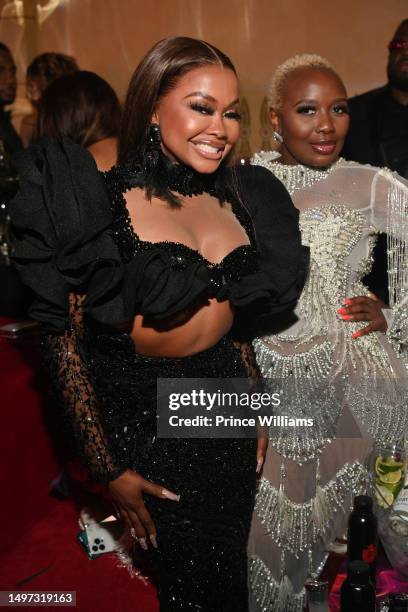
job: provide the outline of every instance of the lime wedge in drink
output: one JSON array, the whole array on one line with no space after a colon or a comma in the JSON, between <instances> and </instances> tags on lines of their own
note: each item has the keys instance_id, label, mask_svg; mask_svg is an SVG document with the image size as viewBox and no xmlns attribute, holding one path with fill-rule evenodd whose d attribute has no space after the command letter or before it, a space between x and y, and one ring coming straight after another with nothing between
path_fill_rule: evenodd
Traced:
<instances>
[{"instance_id":1,"label":"lime wedge in drink","mask_svg":"<svg viewBox=\"0 0 408 612\"><path fill-rule=\"evenodd\" d=\"M392 505L394 501L394 497L393 493L383 486L377 485L376 488L376 494L377 502L380 507L387 508L391 506Z\"/></svg>"},{"instance_id":2,"label":"lime wedge in drink","mask_svg":"<svg viewBox=\"0 0 408 612\"><path fill-rule=\"evenodd\" d=\"M401 469L398 469L398 470L390 472L383 474L379 474L379 480L381 483L390 484L395 484L399 483L402 478L403 474Z\"/></svg>"},{"instance_id":3,"label":"lime wedge in drink","mask_svg":"<svg viewBox=\"0 0 408 612\"><path fill-rule=\"evenodd\" d=\"M397 471L402 469L404 464L402 461L397 461L390 457L386 457L378 456L375 463L375 472L379 475L386 474Z\"/></svg>"}]
</instances>

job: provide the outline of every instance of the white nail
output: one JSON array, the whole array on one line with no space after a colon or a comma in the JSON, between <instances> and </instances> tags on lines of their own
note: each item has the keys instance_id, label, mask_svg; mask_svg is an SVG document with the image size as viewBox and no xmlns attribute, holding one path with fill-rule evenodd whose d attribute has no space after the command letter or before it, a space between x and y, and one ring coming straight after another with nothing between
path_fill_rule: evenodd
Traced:
<instances>
[{"instance_id":1,"label":"white nail","mask_svg":"<svg viewBox=\"0 0 408 612\"><path fill-rule=\"evenodd\" d=\"M170 500L175 501L180 501L180 496L166 489L162 489L162 496Z\"/></svg>"},{"instance_id":2,"label":"white nail","mask_svg":"<svg viewBox=\"0 0 408 612\"><path fill-rule=\"evenodd\" d=\"M148 550L148 548L147 543L145 538L139 538L138 540L140 545L143 550Z\"/></svg>"},{"instance_id":3,"label":"white nail","mask_svg":"<svg viewBox=\"0 0 408 612\"><path fill-rule=\"evenodd\" d=\"M259 474L262 468L264 461L263 457L257 460L257 462L256 473Z\"/></svg>"},{"instance_id":4,"label":"white nail","mask_svg":"<svg viewBox=\"0 0 408 612\"><path fill-rule=\"evenodd\" d=\"M155 536L154 535L150 535L149 537L151 542L153 546L153 547L157 549L158 547L157 541Z\"/></svg>"}]
</instances>

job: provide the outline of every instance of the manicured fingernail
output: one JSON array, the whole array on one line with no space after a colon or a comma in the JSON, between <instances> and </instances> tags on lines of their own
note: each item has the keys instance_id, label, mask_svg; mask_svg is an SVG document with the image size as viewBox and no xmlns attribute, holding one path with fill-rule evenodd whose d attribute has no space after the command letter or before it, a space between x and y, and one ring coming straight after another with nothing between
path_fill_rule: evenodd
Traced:
<instances>
[{"instance_id":1,"label":"manicured fingernail","mask_svg":"<svg viewBox=\"0 0 408 612\"><path fill-rule=\"evenodd\" d=\"M131 528L130 531L131 536L133 539L137 539L136 532L134 528Z\"/></svg>"},{"instance_id":2,"label":"manicured fingernail","mask_svg":"<svg viewBox=\"0 0 408 612\"><path fill-rule=\"evenodd\" d=\"M340 317L344 320L349 320L353 317L350 315L343 315Z\"/></svg>"},{"instance_id":3,"label":"manicured fingernail","mask_svg":"<svg viewBox=\"0 0 408 612\"><path fill-rule=\"evenodd\" d=\"M140 545L143 550L148 550L148 548L147 543L145 538L139 538L138 541Z\"/></svg>"},{"instance_id":4,"label":"manicured fingernail","mask_svg":"<svg viewBox=\"0 0 408 612\"><path fill-rule=\"evenodd\" d=\"M352 335L352 338L355 339L359 337L361 337L362 334L361 331L356 331L358 332L354 332Z\"/></svg>"},{"instance_id":5,"label":"manicured fingernail","mask_svg":"<svg viewBox=\"0 0 408 612\"><path fill-rule=\"evenodd\" d=\"M180 501L180 496L166 489L162 489L162 496L166 498L173 501Z\"/></svg>"},{"instance_id":6,"label":"manicured fingernail","mask_svg":"<svg viewBox=\"0 0 408 612\"><path fill-rule=\"evenodd\" d=\"M352 302L353 301L349 298L346 298L343 302L343 304L351 304Z\"/></svg>"},{"instance_id":7,"label":"manicured fingernail","mask_svg":"<svg viewBox=\"0 0 408 612\"><path fill-rule=\"evenodd\" d=\"M258 474L260 473L264 462L263 458L261 458L257 460L257 462L256 473Z\"/></svg>"},{"instance_id":8,"label":"manicured fingernail","mask_svg":"<svg viewBox=\"0 0 408 612\"><path fill-rule=\"evenodd\" d=\"M149 537L151 542L153 546L153 547L157 549L158 547L157 540L155 536L154 535L150 535Z\"/></svg>"},{"instance_id":9,"label":"manicured fingernail","mask_svg":"<svg viewBox=\"0 0 408 612\"><path fill-rule=\"evenodd\" d=\"M341 315L343 314L347 314L347 309L343 308L341 308L337 310L337 313Z\"/></svg>"}]
</instances>

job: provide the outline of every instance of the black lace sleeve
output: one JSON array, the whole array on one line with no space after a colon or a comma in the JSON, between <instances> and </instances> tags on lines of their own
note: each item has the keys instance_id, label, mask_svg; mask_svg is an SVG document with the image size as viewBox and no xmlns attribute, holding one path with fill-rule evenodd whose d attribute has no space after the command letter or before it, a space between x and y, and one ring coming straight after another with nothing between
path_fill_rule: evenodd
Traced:
<instances>
[{"instance_id":1,"label":"black lace sleeve","mask_svg":"<svg viewBox=\"0 0 408 612\"><path fill-rule=\"evenodd\" d=\"M254 351L251 342L240 342L236 341L234 344L240 350L242 362L243 362L248 378L254 381L260 381L262 377L260 370L257 364Z\"/></svg>"},{"instance_id":2,"label":"black lace sleeve","mask_svg":"<svg viewBox=\"0 0 408 612\"><path fill-rule=\"evenodd\" d=\"M81 355L80 347L83 325L82 306L85 296L70 294L69 299L69 325L63 334L46 334L43 341L45 364L48 370L55 394L63 406L66 419L72 428L81 455L88 468L93 480L103 484L118 477L127 467L116 463L104 432L101 415L98 411L97 400L89 378L86 365Z\"/></svg>"}]
</instances>

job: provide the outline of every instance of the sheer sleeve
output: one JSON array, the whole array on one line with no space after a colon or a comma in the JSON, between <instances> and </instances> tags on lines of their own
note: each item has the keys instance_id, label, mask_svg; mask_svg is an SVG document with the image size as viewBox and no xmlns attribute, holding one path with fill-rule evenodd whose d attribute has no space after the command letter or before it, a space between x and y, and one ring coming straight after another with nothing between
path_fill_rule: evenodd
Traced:
<instances>
[{"instance_id":1,"label":"sheer sleeve","mask_svg":"<svg viewBox=\"0 0 408 612\"><path fill-rule=\"evenodd\" d=\"M387 333L391 339L397 342L401 349L406 351L408 346L408 182L401 177L383 168L377 172L374 178L371 191L371 207L373 224L380 230L387 233L387 255L388 281L390 300L390 304L392 311L392 320Z\"/></svg>"},{"instance_id":2,"label":"sheer sleeve","mask_svg":"<svg viewBox=\"0 0 408 612\"><path fill-rule=\"evenodd\" d=\"M87 466L93 480L102 484L114 479L127 469L127 466L117 465L109 446L103 427L101 414L98 410L98 403L88 373L86 365L81 355L81 339L83 332L83 322L82 307L85 297L70 293L69 298L69 324L63 334L46 334L43 341L45 362L49 372L58 401L62 403L64 410L64 415L72 428L80 454Z\"/></svg>"}]
</instances>

